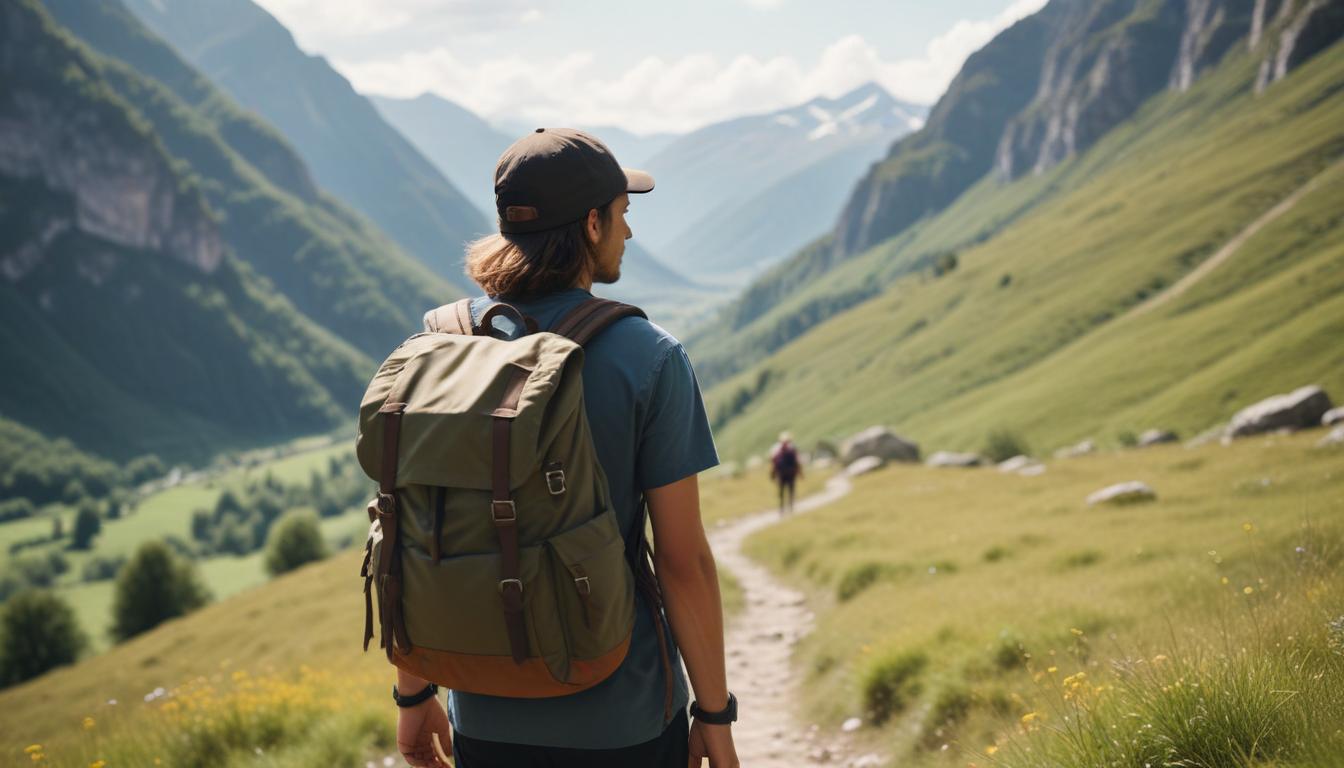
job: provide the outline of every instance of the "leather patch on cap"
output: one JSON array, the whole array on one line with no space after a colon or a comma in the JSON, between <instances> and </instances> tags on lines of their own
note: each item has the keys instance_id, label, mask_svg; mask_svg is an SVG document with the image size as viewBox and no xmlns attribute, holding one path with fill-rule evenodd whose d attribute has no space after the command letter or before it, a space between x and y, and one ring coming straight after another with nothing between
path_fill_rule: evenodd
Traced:
<instances>
[{"instance_id":1,"label":"leather patch on cap","mask_svg":"<svg viewBox=\"0 0 1344 768\"><path fill-rule=\"evenodd\" d=\"M540 215L536 207L530 206L508 206L505 210L505 217L507 221L514 222L524 222L538 219Z\"/></svg>"}]
</instances>

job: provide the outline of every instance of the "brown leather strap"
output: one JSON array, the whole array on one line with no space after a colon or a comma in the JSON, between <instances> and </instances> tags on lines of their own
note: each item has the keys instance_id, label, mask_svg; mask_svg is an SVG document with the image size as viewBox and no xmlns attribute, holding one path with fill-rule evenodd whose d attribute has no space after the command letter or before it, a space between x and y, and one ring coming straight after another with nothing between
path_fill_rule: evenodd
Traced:
<instances>
[{"instance_id":1,"label":"brown leather strap","mask_svg":"<svg viewBox=\"0 0 1344 768\"><path fill-rule=\"evenodd\" d=\"M371 586L373 578L373 574L369 570L372 552L372 540L366 542L366 548L359 575L364 578L364 590L365 616L363 640L363 651L367 652L370 641L373 635Z\"/></svg>"},{"instance_id":2,"label":"brown leather strap","mask_svg":"<svg viewBox=\"0 0 1344 768\"><path fill-rule=\"evenodd\" d=\"M475 324L472 331L473 335L486 336L491 335L493 328L492 324L495 317L501 315L506 315L520 327L525 329L524 334L534 333L539 329L535 319L525 315L515 307L507 303L499 302L492 305L486 309L479 322Z\"/></svg>"},{"instance_id":3,"label":"brown leather strap","mask_svg":"<svg viewBox=\"0 0 1344 768\"><path fill-rule=\"evenodd\" d=\"M492 430L492 490L491 515L500 546L501 564L499 587L512 657L520 665L528 659L528 645L523 613L523 583L521 579L516 508L510 494L509 471L511 428L523 388L530 373L526 368L515 368L507 384L498 408L493 412L494 418Z\"/></svg>"},{"instance_id":4,"label":"brown leather strap","mask_svg":"<svg viewBox=\"0 0 1344 768\"><path fill-rule=\"evenodd\" d=\"M579 345L584 346L613 323L620 319L631 316L646 317L645 313L637 307L606 299L594 298L583 302L564 316L552 327L551 332L569 338Z\"/></svg>"},{"instance_id":5,"label":"brown leather strap","mask_svg":"<svg viewBox=\"0 0 1344 768\"><path fill-rule=\"evenodd\" d=\"M471 299L467 298L454 303L454 311L457 320L455 332L464 335L470 335L472 332L473 324L471 316L470 307Z\"/></svg>"},{"instance_id":6,"label":"brown leather strap","mask_svg":"<svg viewBox=\"0 0 1344 768\"><path fill-rule=\"evenodd\" d=\"M652 565L651 548L646 535L641 532L636 557L635 575L637 588L643 593L650 608L659 647L665 685L664 696L664 723L670 723L672 716L672 706L673 698L671 657L666 637L661 590ZM642 526L643 518L642 514L639 522Z\"/></svg>"},{"instance_id":7,"label":"brown leather strap","mask_svg":"<svg viewBox=\"0 0 1344 768\"><path fill-rule=\"evenodd\" d=\"M400 424L405 408L404 402L386 402L379 410L384 419L384 439L382 463L379 480L379 491L375 504L383 535L382 552L379 558L376 577L380 586L380 646L384 648L390 662L397 645L403 653L410 653L411 647L401 611L401 568L396 497L396 481Z\"/></svg>"}]
</instances>

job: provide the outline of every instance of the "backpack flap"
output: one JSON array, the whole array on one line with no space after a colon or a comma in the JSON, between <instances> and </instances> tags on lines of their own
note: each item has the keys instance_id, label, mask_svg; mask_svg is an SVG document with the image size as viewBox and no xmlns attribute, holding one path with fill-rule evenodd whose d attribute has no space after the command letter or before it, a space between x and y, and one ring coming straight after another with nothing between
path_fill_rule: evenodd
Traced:
<instances>
[{"instance_id":1,"label":"backpack flap","mask_svg":"<svg viewBox=\"0 0 1344 768\"><path fill-rule=\"evenodd\" d=\"M582 366L583 349L569 340L553 334L534 334L511 342L483 336L425 333L411 337L388 357L370 383L361 404L356 456L368 477L377 480L381 469L384 419L378 413L385 402L404 402L396 473L398 485L416 484L490 490L492 486L492 427L499 415L512 420L509 448L509 487L515 489L536 473L554 433L543 433L543 423L552 430L571 413L578 413L582 403L582 377L562 375L568 365Z\"/></svg>"}]
</instances>

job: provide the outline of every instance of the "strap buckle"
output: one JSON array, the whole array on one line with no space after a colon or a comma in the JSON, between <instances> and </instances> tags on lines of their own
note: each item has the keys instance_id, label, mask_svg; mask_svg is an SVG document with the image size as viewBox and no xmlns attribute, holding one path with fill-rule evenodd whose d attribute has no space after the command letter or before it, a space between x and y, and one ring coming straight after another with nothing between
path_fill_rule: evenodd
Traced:
<instances>
[{"instance_id":1,"label":"strap buckle","mask_svg":"<svg viewBox=\"0 0 1344 768\"><path fill-rule=\"evenodd\" d=\"M579 592L586 595L591 594L591 585L589 577L586 575L574 577L574 582Z\"/></svg>"},{"instance_id":2,"label":"strap buckle","mask_svg":"<svg viewBox=\"0 0 1344 768\"><path fill-rule=\"evenodd\" d=\"M516 585L519 593L521 595L523 591L523 583L521 579L515 578L507 578L499 581L497 587L499 592L502 594L506 585L511 584Z\"/></svg>"},{"instance_id":3,"label":"strap buckle","mask_svg":"<svg viewBox=\"0 0 1344 768\"><path fill-rule=\"evenodd\" d=\"M516 507L515 503L511 500L493 500L491 503L491 515L492 519L495 524L510 523L515 522L517 518ZM507 516L501 516L500 511L502 509L507 510Z\"/></svg>"},{"instance_id":4,"label":"strap buckle","mask_svg":"<svg viewBox=\"0 0 1344 768\"><path fill-rule=\"evenodd\" d=\"M566 490L565 475L562 469L548 470L545 474L546 484L551 495L556 496L563 494Z\"/></svg>"}]
</instances>

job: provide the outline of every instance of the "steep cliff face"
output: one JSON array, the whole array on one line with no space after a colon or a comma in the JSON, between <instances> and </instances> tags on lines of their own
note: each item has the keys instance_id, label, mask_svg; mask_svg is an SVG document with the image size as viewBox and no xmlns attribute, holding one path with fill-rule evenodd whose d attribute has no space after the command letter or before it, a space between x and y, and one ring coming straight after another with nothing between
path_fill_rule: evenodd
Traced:
<instances>
[{"instance_id":1,"label":"steep cliff face","mask_svg":"<svg viewBox=\"0 0 1344 768\"><path fill-rule=\"evenodd\" d=\"M856 253L898 233L918 219L943 208L991 169L1003 180L1047 170L1088 149L1115 126L1130 118L1146 100L1167 89L1187 90L1201 74L1244 45L1262 58L1258 89L1272 83L1344 35L1344 0L1053 0L1041 11L1000 34L968 61L934 109L926 128L894 144L889 156L858 183L835 227L835 246L841 256Z\"/></svg>"},{"instance_id":2,"label":"steep cliff face","mask_svg":"<svg viewBox=\"0 0 1344 768\"><path fill-rule=\"evenodd\" d=\"M870 169L851 194L834 229L834 246L840 254L854 254L891 236L923 216L943 208L990 168L1003 125L1028 104L1039 83L1043 52L1050 39L1058 11L1050 7L1014 25L969 58L945 94L934 107L924 128L894 144L887 157Z\"/></svg>"},{"instance_id":3,"label":"steep cliff face","mask_svg":"<svg viewBox=\"0 0 1344 768\"><path fill-rule=\"evenodd\" d=\"M90 78L91 64L47 27L45 21L23 4L5 4L0 10L0 76L8 83L0 102L0 174L14 180L38 180L51 191L67 194L73 203L68 218L54 218L40 229L37 239L20 242L0 256L0 273L11 281L20 279L39 262L45 243L72 226L82 232L133 249L161 252L204 273L214 272L225 252L217 227L198 191L185 182L172 166L162 147Z\"/></svg>"}]
</instances>

